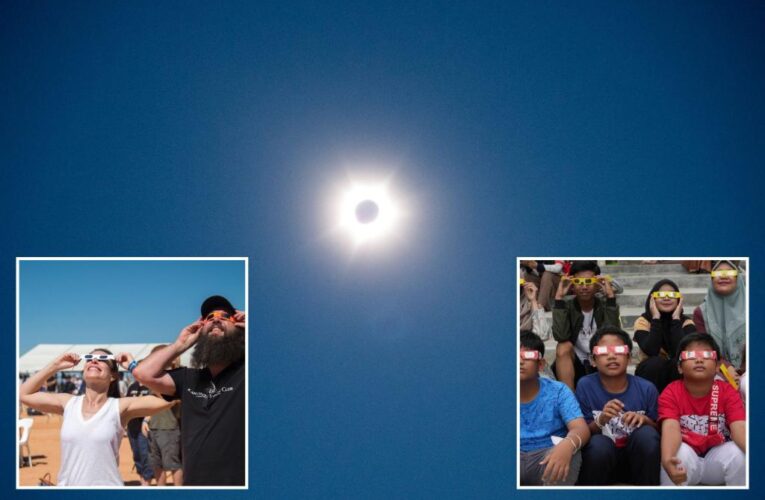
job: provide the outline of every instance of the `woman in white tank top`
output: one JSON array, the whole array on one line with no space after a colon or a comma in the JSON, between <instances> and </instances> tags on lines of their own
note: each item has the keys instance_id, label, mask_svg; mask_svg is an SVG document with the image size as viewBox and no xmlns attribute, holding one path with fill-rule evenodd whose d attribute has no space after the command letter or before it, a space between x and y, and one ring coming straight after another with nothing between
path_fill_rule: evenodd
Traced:
<instances>
[{"instance_id":1,"label":"woman in white tank top","mask_svg":"<svg viewBox=\"0 0 765 500\"><path fill-rule=\"evenodd\" d=\"M124 486L119 470L119 449L125 423L130 419L152 415L169 407L174 404L154 396L120 398L117 386L118 374L118 363L126 368L134 368L133 357L127 353L121 353L116 356L106 349L97 349L89 353L96 355L85 363L83 377L86 388L84 394L77 396L67 394L38 392L41 386L58 371L71 369L81 361L81 355L68 353L59 356L45 368L32 375L19 389L21 403L42 412L64 415L61 431L61 464L56 483L61 486Z\"/></svg>"}]
</instances>

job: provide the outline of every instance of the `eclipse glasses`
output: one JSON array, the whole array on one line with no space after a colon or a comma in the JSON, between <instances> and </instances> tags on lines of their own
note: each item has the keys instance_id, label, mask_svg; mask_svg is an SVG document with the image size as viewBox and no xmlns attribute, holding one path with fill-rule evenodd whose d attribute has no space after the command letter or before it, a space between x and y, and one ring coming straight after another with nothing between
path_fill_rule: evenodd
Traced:
<instances>
[{"instance_id":1,"label":"eclipse glasses","mask_svg":"<svg viewBox=\"0 0 765 500\"><path fill-rule=\"evenodd\" d=\"M680 354L680 360L708 359L715 360L717 359L717 353L714 351L682 351Z\"/></svg>"},{"instance_id":2,"label":"eclipse glasses","mask_svg":"<svg viewBox=\"0 0 765 500\"><path fill-rule=\"evenodd\" d=\"M115 360L114 355L106 354L85 354L81 356L81 359L87 362L92 360L101 361Z\"/></svg>"},{"instance_id":3,"label":"eclipse glasses","mask_svg":"<svg viewBox=\"0 0 765 500\"><path fill-rule=\"evenodd\" d=\"M627 345L617 345L613 346L595 346L593 349L593 356L603 355L610 354L608 353L623 355L629 355L630 351Z\"/></svg>"},{"instance_id":4,"label":"eclipse glasses","mask_svg":"<svg viewBox=\"0 0 765 500\"><path fill-rule=\"evenodd\" d=\"M523 360L537 360L542 359L542 354L538 351L520 351L520 359Z\"/></svg>"},{"instance_id":5,"label":"eclipse glasses","mask_svg":"<svg viewBox=\"0 0 765 500\"><path fill-rule=\"evenodd\" d=\"M713 271L710 273L712 279L717 278L723 277L727 277L734 278L738 276L738 271L736 270L720 270L718 271Z\"/></svg>"},{"instance_id":6,"label":"eclipse glasses","mask_svg":"<svg viewBox=\"0 0 765 500\"><path fill-rule=\"evenodd\" d=\"M236 322L235 321L232 315L224 311L213 311L205 317L205 321L210 321L216 319L228 320L232 322Z\"/></svg>"},{"instance_id":7,"label":"eclipse glasses","mask_svg":"<svg viewBox=\"0 0 765 500\"><path fill-rule=\"evenodd\" d=\"M656 299L666 299L664 298L678 299L682 297L682 293L675 291L655 291L651 293L652 297Z\"/></svg>"}]
</instances>

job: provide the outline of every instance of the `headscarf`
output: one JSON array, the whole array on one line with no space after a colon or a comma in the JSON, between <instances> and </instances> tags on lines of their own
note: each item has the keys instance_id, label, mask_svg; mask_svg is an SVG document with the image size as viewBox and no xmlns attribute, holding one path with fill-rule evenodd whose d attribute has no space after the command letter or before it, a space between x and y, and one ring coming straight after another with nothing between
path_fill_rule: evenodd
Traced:
<instances>
[{"instance_id":1,"label":"headscarf","mask_svg":"<svg viewBox=\"0 0 765 500\"><path fill-rule=\"evenodd\" d=\"M700 308L703 315L706 330L717 342L720 346L723 358L729 360L737 369L741 367L743 350L746 336L746 304L745 279L740 269L731 261L717 261L713 267L715 271L721 263L726 263L738 271L736 290L732 294L725 296L718 295L714 289L714 284L711 279L706 297Z\"/></svg>"}]
</instances>

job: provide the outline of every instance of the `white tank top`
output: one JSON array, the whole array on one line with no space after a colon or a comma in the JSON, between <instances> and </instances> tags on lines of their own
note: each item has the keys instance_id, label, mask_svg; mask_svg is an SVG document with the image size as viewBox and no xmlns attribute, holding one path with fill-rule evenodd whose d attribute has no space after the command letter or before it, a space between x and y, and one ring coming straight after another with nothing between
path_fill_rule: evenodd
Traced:
<instances>
[{"instance_id":1,"label":"white tank top","mask_svg":"<svg viewBox=\"0 0 765 500\"><path fill-rule=\"evenodd\" d=\"M61 486L125 486L119 472L119 449L123 433L123 429L120 422L119 399L109 397L96 414L85 420L82 414L82 404L85 396L73 396L65 406L60 438L61 444L61 466L56 483Z\"/></svg>"}]
</instances>

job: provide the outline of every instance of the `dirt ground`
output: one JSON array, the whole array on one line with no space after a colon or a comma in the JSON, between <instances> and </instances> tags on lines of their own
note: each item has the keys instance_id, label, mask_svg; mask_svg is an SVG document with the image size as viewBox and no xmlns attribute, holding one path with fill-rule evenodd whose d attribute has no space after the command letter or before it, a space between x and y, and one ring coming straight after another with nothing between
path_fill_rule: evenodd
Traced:
<instances>
[{"instance_id":1,"label":"dirt ground","mask_svg":"<svg viewBox=\"0 0 765 500\"><path fill-rule=\"evenodd\" d=\"M62 416L58 415L34 416L34 423L30 430L29 446L32 456L32 466L28 467L26 457L24 461L24 465L20 467L19 480L19 486L36 486L39 482L39 478L43 477L46 473L50 473L52 481L56 484L60 461L60 444L59 439ZM126 436L122 441L120 448L119 461L119 469L126 486L140 486L139 477L134 468L129 441ZM172 484L172 478L168 475L168 484Z\"/></svg>"}]
</instances>

